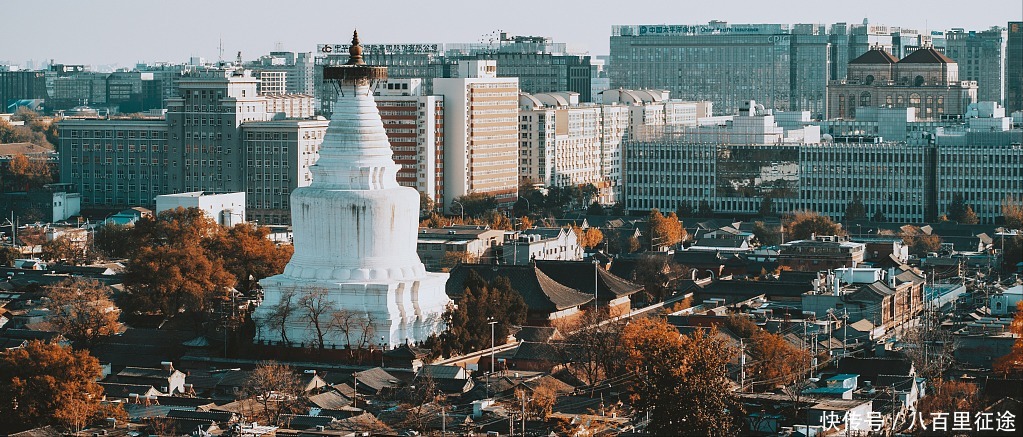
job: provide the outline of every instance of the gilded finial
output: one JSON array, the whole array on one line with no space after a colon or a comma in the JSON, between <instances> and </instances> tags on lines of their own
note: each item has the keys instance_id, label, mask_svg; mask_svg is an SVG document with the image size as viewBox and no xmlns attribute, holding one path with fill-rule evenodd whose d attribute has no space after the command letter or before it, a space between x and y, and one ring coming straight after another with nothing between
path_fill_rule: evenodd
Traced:
<instances>
[{"instance_id":1,"label":"gilded finial","mask_svg":"<svg viewBox=\"0 0 1023 437\"><path fill-rule=\"evenodd\" d=\"M350 56L348 63L350 65L359 65L364 64L362 57L362 47L358 35L357 30L353 31L353 36L351 46L349 50Z\"/></svg>"}]
</instances>

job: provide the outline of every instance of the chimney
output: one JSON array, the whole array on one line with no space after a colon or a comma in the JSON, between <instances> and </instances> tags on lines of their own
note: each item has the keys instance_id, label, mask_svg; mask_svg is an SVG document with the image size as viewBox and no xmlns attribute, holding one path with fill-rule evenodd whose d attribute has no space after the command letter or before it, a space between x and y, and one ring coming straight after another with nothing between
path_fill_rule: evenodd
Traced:
<instances>
[{"instance_id":1,"label":"chimney","mask_svg":"<svg viewBox=\"0 0 1023 437\"><path fill-rule=\"evenodd\" d=\"M167 372L171 374L174 370L172 362L168 361L163 361L165 362L161 362L161 367Z\"/></svg>"},{"instance_id":2,"label":"chimney","mask_svg":"<svg viewBox=\"0 0 1023 437\"><path fill-rule=\"evenodd\" d=\"M128 397L129 404L130 403L140 403L139 400L139 394L135 393L130 393Z\"/></svg>"}]
</instances>

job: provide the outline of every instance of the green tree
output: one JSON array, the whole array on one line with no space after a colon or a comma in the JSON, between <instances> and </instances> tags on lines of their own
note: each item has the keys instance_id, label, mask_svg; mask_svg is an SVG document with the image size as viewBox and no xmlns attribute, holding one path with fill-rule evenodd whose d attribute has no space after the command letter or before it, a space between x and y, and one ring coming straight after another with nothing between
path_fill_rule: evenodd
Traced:
<instances>
[{"instance_id":1,"label":"green tree","mask_svg":"<svg viewBox=\"0 0 1023 437\"><path fill-rule=\"evenodd\" d=\"M710 203L706 200L700 200L697 213L697 216L702 217L711 217L714 213L713 208Z\"/></svg>"},{"instance_id":2,"label":"green tree","mask_svg":"<svg viewBox=\"0 0 1023 437\"><path fill-rule=\"evenodd\" d=\"M491 341L489 321L494 321L495 338L503 343L503 339L507 338L512 326L521 326L526 318L527 308L521 296L513 290L508 279L502 276L495 279L492 283L488 283L474 271L470 271L464 283L464 292L456 306L450 306L443 316L448 328L436 338L429 342L436 355L449 356L490 347Z\"/></svg>"},{"instance_id":3,"label":"green tree","mask_svg":"<svg viewBox=\"0 0 1023 437\"><path fill-rule=\"evenodd\" d=\"M0 353L0 412L0 432L8 433L46 425L56 425L72 431L79 431L97 419L101 411L100 402L103 390L96 382L102 374L98 360L84 351L74 351L69 347L32 340L25 348L12 349Z\"/></svg>"},{"instance_id":4,"label":"green tree","mask_svg":"<svg viewBox=\"0 0 1023 437\"><path fill-rule=\"evenodd\" d=\"M853 200L846 206L845 213L845 221L854 221L866 218L866 211L860 195L855 193Z\"/></svg>"},{"instance_id":5,"label":"green tree","mask_svg":"<svg viewBox=\"0 0 1023 437\"><path fill-rule=\"evenodd\" d=\"M676 435L680 432L693 435L720 436L734 435L738 429L734 417L740 417L742 407L733 394L727 375L726 367L736 352L731 347L713 333L696 332L690 335L680 336L675 328L661 319L642 318L632 321L623 332L627 369L637 375L635 383L629 384L635 406L641 411L649 412L650 416L647 432L654 435Z\"/></svg>"},{"instance_id":6,"label":"green tree","mask_svg":"<svg viewBox=\"0 0 1023 437\"><path fill-rule=\"evenodd\" d=\"M682 200L676 210L676 215L681 218L688 218L693 216L694 212L693 208L688 201Z\"/></svg>"},{"instance_id":7,"label":"green tree","mask_svg":"<svg viewBox=\"0 0 1023 437\"><path fill-rule=\"evenodd\" d=\"M979 221L971 206L965 203L963 195L959 193L955 193L951 202L949 205L947 215L950 220L963 224L977 224Z\"/></svg>"},{"instance_id":8,"label":"green tree","mask_svg":"<svg viewBox=\"0 0 1023 437\"><path fill-rule=\"evenodd\" d=\"M773 198L770 196L765 196L762 201L758 211L758 216L763 217L773 215Z\"/></svg>"},{"instance_id":9,"label":"green tree","mask_svg":"<svg viewBox=\"0 0 1023 437\"><path fill-rule=\"evenodd\" d=\"M842 235L843 233L840 226L827 217L811 211L799 211L794 213L787 226L789 234L792 240L802 240L809 239L814 235Z\"/></svg>"},{"instance_id":10,"label":"green tree","mask_svg":"<svg viewBox=\"0 0 1023 437\"><path fill-rule=\"evenodd\" d=\"M495 197L484 193L470 193L456 198L457 203L453 203L449 211L454 214L462 215L461 207L464 207L464 217L481 217L485 212L496 209L497 202Z\"/></svg>"},{"instance_id":11,"label":"green tree","mask_svg":"<svg viewBox=\"0 0 1023 437\"><path fill-rule=\"evenodd\" d=\"M590 204L587 210L587 215L603 216L606 215L605 208L599 202L595 201Z\"/></svg>"},{"instance_id":12,"label":"green tree","mask_svg":"<svg viewBox=\"0 0 1023 437\"><path fill-rule=\"evenodd\" d=\"M94 248L99 251L105 256L113 258L128 258L137 246L132 226L121 225L112 223L107 223L95 229L93 238L94 244Z\"/></svg>"},{"instance_id":13,"label":"green tree","mask_svg":"<svg viewBox=\"0 0 1023 437\"><path fill-rule=\"evenodd\" d=\"M1008 273L1015 272L1017 268L1015 264L1023 262L1023 234L1018 234L1013 237L1000 236L1006 240L998 246L1004 246L1004 251L1002 256L1003 266L1003 271Z\"/></svg>"},{"instance_id":14,"label":"green tree","mask_svg":"<svg viewBox=\"0 0 1023 437\"><path fill-rule=\"evenodd\" d=\"M766 225L764 221L756 221L752 231L758 242L763 246L774 246L781 243L781 232L779 227Z\"/></svg>"},{"instance_id":15,"label":"green tree","mask_svg":"<svg viewBox=\"0 0 1023 437\"><path fill-rule=\"evenodd\" d=\"M882 223L887 221L886 217L880 208L872 215L871 221L879 223Z\"/></svg>"}]
</instances>

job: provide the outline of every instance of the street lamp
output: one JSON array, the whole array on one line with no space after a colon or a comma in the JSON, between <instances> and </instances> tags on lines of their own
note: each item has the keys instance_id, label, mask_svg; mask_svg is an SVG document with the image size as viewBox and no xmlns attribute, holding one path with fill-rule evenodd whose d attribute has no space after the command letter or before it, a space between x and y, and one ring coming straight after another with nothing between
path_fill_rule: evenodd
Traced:
<instances>
[{"instance_id":1,"label":"street lamp","mask_svg":"<svg viewBox=\"0 0 1023 437\"><path fill-rule=\"evenodd\" d=\"M380 340L381 338L381 344L380 342L381 348L381 368L385 367L384 366L384 353L386 349L385 342L385 337L381 335Z\"/></svg>"},{"instance_id":2,"label":"street lamp","mask_svg":"<svg viewBox=\"0 0 1023 437\"><path fill-rule=\"evenodd\" d=\"M519 198L527 202L527 214L525 215L529 216L528 215L531 210L531 205L528 199L528 198L519 196L521 197Z\"/></svg>"},{"instance_id":3,"label":"street lamp","mask_svg":"<svg viewBox=\"0 0 1023 437\"><path fill-rule=\"evenodd\" d=\"M494 360L495 354L494 355L495 341L495 326L497 321L492 318L488 318L491 320L487 323L490 325L491 329L492 346L491 347L491 368L489 372L487 372L487 395L489 399L490 394L489 392L490 388L489 379L490 373L494 372L495 366Z\"/></svg>"},{"instance_id":4,"label":"street lamp","mask_svg":"<svg viewBox=\"0 0 1023 437\"><path fill-rule=\"evenodd\" d=\"M460 219L464 224L464 205L460 202L456 200L453 200L452 203L458 204L460 207Z\"/></svg>"}]
</instances>

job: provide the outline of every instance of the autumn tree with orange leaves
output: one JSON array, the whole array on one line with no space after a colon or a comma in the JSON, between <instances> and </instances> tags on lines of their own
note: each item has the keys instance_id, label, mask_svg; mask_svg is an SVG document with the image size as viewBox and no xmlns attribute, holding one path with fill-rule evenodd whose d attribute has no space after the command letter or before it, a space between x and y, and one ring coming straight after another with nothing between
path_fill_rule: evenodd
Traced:
<instances>
[{"instance_id":1,"label":"autumn tree with orange leaves","mask_svg":"<svg viewBox=\"0 0 1023 437\"><path fill-rule=\"evenodd\" d=\"M0 432L5 434L41 426L54 425L76 433L91 424L106 417L125 418L124 411L119 406L113 407L101 405L103 389L96 382L102 374L98 360L84 351L73 351L70 347L33 341L23 348L7 350L0 354L0 400Z\"/></svg>"},{"instance_id":2,"label":"autumn tree with orange leaves","mask_svg":"<svg viewBox=\"0 0 1023 437\"><path fill-rule=\"evenodd\" d=\"M800 375L808 370L810 363L810 355L807 351L787 342L782 336L758 329L752 336L749 353L753 361L750 374L755 379L754 388L771 388L777 386L783 386L794 382Z\"/></svg>"},{"instance_id":3,"label":"autumn tree with orange leaves","mask_svg":"<svg viewBox=\"0 0 1023 437\"><path fill-rule=\"evenodd\" d=\"M741 417L741 406L733 394L727 376L726 365L737 352L713 333L699 331L682 337L675 328L662 319L643 318L631 321L622 334L627 371L635 376L636 382L629 385L636 407L651 414L647 431L654 435L692 435L721 436L734 435L739 429L734 417Z\"/></svg>"},{"instance_id":4,"label":"autumn tree with orange leaves","mask_svg":"<svg viewBox=\"0 0 1023 437\"><path fill-rule=\"evenodd\" d=\"M994 364L994 369L996 373L1001 374L1007 377L1023 377L1023 302L1018 302L1016 313L1010 327L1010 331L1015 335L1015 341L1010 353L997 359Z\"/></svg>"}]
</instances>

